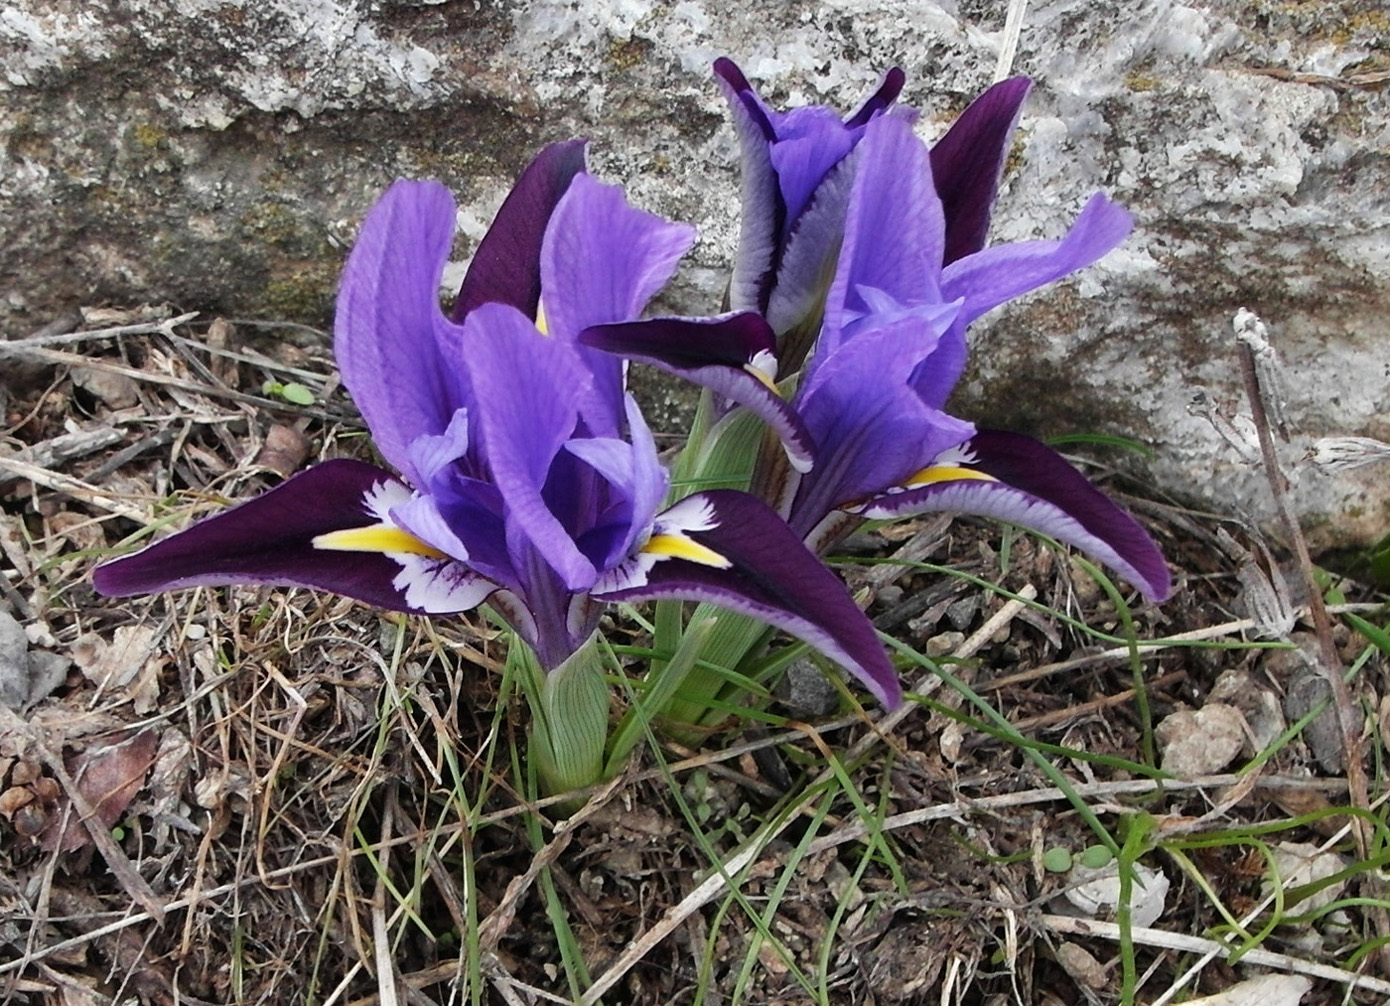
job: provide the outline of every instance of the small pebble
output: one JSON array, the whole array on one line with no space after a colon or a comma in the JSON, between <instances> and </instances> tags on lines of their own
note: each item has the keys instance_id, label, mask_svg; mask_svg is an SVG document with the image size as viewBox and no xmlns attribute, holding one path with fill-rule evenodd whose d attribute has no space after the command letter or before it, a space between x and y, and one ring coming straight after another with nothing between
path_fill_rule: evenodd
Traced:
<instances>
[{"instance_id":1,"label":"small pebble","mask_svg":"<svg viewBox=\"0 0 1390 1006\"><path fill-rule=\"evenodd\" d=\"M878 590L877 595L877 600L881 606L885 609L891 608L900 602L904 595L904 591L902 587L895 584L891 584Z\"/></svg>"},{"instance_id":2,"label":"small pebble","mask_svg":"<svg viewBox=\"0 0 1390 1006\"><path fill-rule=\"evenodd\" d=\"M31 650L28 654L28 692L25 705L32 705L46 697L65 682L72 660L66 656L45 650Z\"/></svg>"},{"instance_id":3,"label":"small pebble","mask_svg":"<svg viewBox=\"0 0 1390 1006\"><path fill-rule=\"evenodd\" d=\"M795 716L814 718L827 715L838 709L840 694L834 684L819 667L809 660L799 658L790 665L775 691L778 697Z\"/></svg>"},{"instance_id":4,"label":"small pebble","mask_svg":"<svg viewBox=\"0 0 1390 1006\"><path fill-rule=\"evenodd\" d=\"M1201 710L1181 710L1172 714L1157 725L1156 735L1162 754L1162 768L1181 779L1192 779L1221 772L1239 755L1246 741L1244 720L1238 709L1222 703L1208 702Z\"/></svg>"},{"instance_id":5,"label":"small pebble","mask_svg":"<svg viewBox=\"0 0 1390 1006\"><path fill-rule=\"evenodd\" d=\"M952 653L959 648L964 641L965 637L963 633L958 631L948 631L932 637L925 643L925 655L931 658L941 657Z\"/></svg>"},{"instance_id":6,"label":"small pebble","mask_svg":"<svg viewBox=\"0 0 1390 1006\"><path fill-rule=\"evenodd\" d=\"M970 595L950 604L946 610L946 618L955 629L963 632L972 625L980 609L980 595Z\"/></svg>"}]
</instances>

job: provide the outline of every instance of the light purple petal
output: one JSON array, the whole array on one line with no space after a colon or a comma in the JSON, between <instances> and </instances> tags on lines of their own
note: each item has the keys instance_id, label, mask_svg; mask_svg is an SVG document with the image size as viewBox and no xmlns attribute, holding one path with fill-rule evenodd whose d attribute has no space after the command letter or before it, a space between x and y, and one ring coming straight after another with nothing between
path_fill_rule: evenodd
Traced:
<instances>
[{"instance_id":1,"label":"light purple petal","mask_svg":"<svg viewBox=\"0 0 1390 1006\"><path fill-rule=\"evenodd\" d=\"M743 492L717 490L689 496L677 506L690 508L704 504L712 513L712 528L686 531L688 537L727 559L731 565L724 569L676 558L664 558L621 581L612 577L613 588L594 594L605 601L674 599L706 601L755 617L799 637L849 670L887 707L892 708L902 699L899 681L870 622L856 606L842 583L763 502Z\"/></svg>"},{"instance_id":2,"label":"light purple petal","mask_svg":"<svg viewBox=\"0 0 1390 1006\"><path fill-rule=\"evenodd\" d=\"M496 487L487 482L460 477L437 481L431 494L417 496L391 509L391 518L396 524L437 549L455 557L467 557L468 566L497 584L513 589L519 588L520 579L507 547L502 501Z\"/></svg>"},{"instance_id":3,"label":"light purple petal","mask_svg":"<svg viewBox=\"0 0 1390 1006\"><path fill-rule=\"evenodd\" d=\"M572 342L583 329L595 325L634 320L673 274L680 259L695 240L694 227L672 223L630 206L621 187L601 183L586 174L576 177L553 213L542 252L543 307L548 331L553 338ZM620 361L606 354L581 350L596 379L599 398L611 408L610 428L594 428L595 433L616 433L622 419L622 370Z\"/></svg>"},{"instance_id":4,"label":"light purple petal","mask_svg":"<svg viewBox=\"0 0 1390 1006\"><path fill-rule=\"evenodd\" d=\"M102 594L119 596L203 586L259 584L306 587L330 591L393 610L444 613L468 610L482 602L496 587L456 561L378 553L333 551L313 547L313 538L329 532L378 524L383 516L372 511L371 502L385 495L408 496L410 489L385 470L343 458L312 467L262 495L202 521L135 554L97 567L92 576L95 587Z\"/></svg>"},{"instance_id":5,"label":"light purple petal","mask_svg":"<svg viewBox=\"0 0 1390 1006\"><path fill-rule=\"evenodd\" d=\"M871 95L843 121L825 106L808 106L781 112L771 109L755 92L746 77L732 61L722 57L714 63L715 76L728 101L740 143L742 170L742 208L740 241L728 301L735 310L756 310L766 316L779 334L789 331L820 306L826 283L828 261L839 238L850 180L842 162L858 141L865 125L888 109L900 92L906 77L898 67L889 70ZM910 120L913 114L903 109L902 118Z\"/></svg>"},{"instance_id":6,"label":"light purple petal","mask_svg":"<svg viewBox=\"0 0 1390 1006\"><path fill-rule=\"evenodd\" d=\"M918 364L909 380L919 397L928 405L934 408L943 408L964 369L968 356L968 347L965 335L965 325L957 319L942 335L935 350Z\"/></svg>"},{"instance_id":7,"label":"light purple petal","mask_svg":"<svg viewBox=\"0 0 1390 1006\"><path fill-rule=\"evenodd\" d=\"M832 109L821 106L804 106L781 114L773 121L778 137L771 150L772 162L785 210L782 238L784 242L796 226L796 222L809 205L818 186L832 168L852 150L858 138L858 130L847 129Z\"/></svg>"},{"instance_id":8,"label":"light purple petal","mask_svg":"<svg viewBox=\"0 0 1390 1006\"><path fill-rule=\"evenodd\" d=\"M754 412L777 432L793 465L803 471L811 467L813 446L803 423L786 401L746 368L775 365L775 338L768 324L756 313L746 312L703 319L666 318L589 328L578 339L584 345L652 365L714 391Z\"/></svg>"},{"instance_id":9,"label":"light purple petal","mask_svg":"<svg viewBox=\"0 0 1390 1006\"><path fill-rule=\"evenodd\" d=\"M1162 555L1146 531L1128 514L1099 491L1056 452L1029 437L1010 433L983 430L962 447L967 460L961 465L999 479L993 482L971 479L938 482L880 497L853 511L869 518L888 519L932 511L953 511L998 519L1037 530L1085 551L1135 584L1149 601L1162 601L1172 593L1171 576Z\"/></svg>"},{"instance_id":10,"label":"light purple petal","mask_svg":"<svg viewBox=\"0 0 1390 1006\"><path fill-rule=\"evenodd\" d=\"M1098 192L1089 201L1062 241L1035 241L996 246L958 260L944 270L941 293L947 300L964 299L960 324L966 325L993 308L1093 263L1122 242L1131 230L1133 221L1129 213Z\"/></svg>"},{"instance_id":11,"label":"light purple petal","mask_svg":"<svg viewBox=\"0 0 1390 1006\"><path fill-rule=\"evenodd\" d=\"M588 464L619 490L630 506L625 534L615 542L610 560L599 567L601 572L633 551L639 540L649 535L653 519L669 485L669 478L659 459L655 441L635 399L629 393L625 402L630 442L611 438L581 438L567 442L565 448Z\"/></svg>"},{"instance_id":12,"label":"light purple petal","mask_svg":"<svg viewBox=\"0 0 1390 1006\"><path fill-rule=\"evenodd\" d=\"M833 274L835 257L839 248L858 157L852 153L834 166L822 180L809 205L800 216L779 249L775 265L775 277L766 299L765 316L778 335L783 335L821 311Z\"/></svg>"},{"instance_id":13,"label":"light purple petal","mask_svg":"<svg viewBox=\"0 0 1390 1006\"><path fill-rule=\"evenodd\" d=\"M985 244L993 206L1012 134L1031 84L1027 77L1015 77L995 84L973 102L931 150L931 166L933 181L944 208L946 227L944 266L980 250Z\"/></svg>"},{"instance_id":14,"label":"light purple petal","mask_svg":"<svg viewBox=\"0 0 1390 1006\"><path fill-rule=\"evenodd\" d=\"M450 465L468 454L470 444L469 433L469 419L467 409L460 408L452 416L444 432L438 435L423 435L408 445L408 455L412 466L420 475L420 486L427 488L434 481L435 477Z\"/></svg>"},{"instance_id":15,"label":"light purple petal","mask_svg":"<svg viewBox=\"0 0 1390 1006\"><path fill-rule=\"evenodd\" d=\"M661 462L654 437L643 416L637 400L629 393L625 399L628 421L629 438L632 443L634 461L633 516L633 528L625 547L625 553L630 552L639 536L646 533L669 488L669 473Z\"/></svg>"},{"instance_id":16,"label":"light purple petal","mask_svg":"<svg viewBox=\"0 0 1390 1006\"><path fill-rule=\"evenodd\" d=\"M804 397L798 398L797 407L816 444L816 466L802 479L788 519L794 530L805 536L831 511L885 491L922 468L940 452L972 436L974 427L924 403L906 380L914 365L924 354L912 341L922 338L922 326L912 318L857 336L818 367Z\"/></svg>"},{"instance_id":17,"label":"light purple petal","mask_svg":"<svg viewBox=\"0 0 1390 1006\"><path fill-rule=\"evenodd\" d=\"M457 354L459 329L443 318L438 298L441 275L450 250L455 218L454 202L448 191L436 183L398 180L368 213L345 267L338 296L335 323L335 356L344 382L365 419L384 458L414 481L420 481L408 457L408 445L419 436L443 434L456 410L469 404L466 379Z\"/></svg>"},{"instance_id":18,"label":"light purple petal","mask_svg":"<svg viewBox=\"0 0 1390 1006\"><path fill-rule=\"evenodd\" d=\"M772 287L774 266L785 215L772 163L770 145L775 137L768 113L742 73L732 61L722 57L714 63L716 78L727 99L740 146L741 168L741 207L739 244L729 288L729 303L735 310L765 311Z\"/></svg>"},{"instance_id":19,"label":"light purple petal","mask_svg":"<svg viewBox=\"0 0 1390 1006\"><path fill-rule=\"evenodd\" d=\"M695 238L695 229L687 224L673 223L629 205L622 188L582 175L575 178L552 214L541 256L543 299L548 332L557 339L572 340L588 326L631 320L638 316L648 302L667 282Z\"/></svg>"},{"instance_id":20,"label":"light purple petal","mask_svg":"<svg viewBox=\"0 0 1390 1006\"><path fill-rule=\"evenodd\" d=\"M512 305L530 318L535 318L541 292L541 250L546 228L554 209L576 175L586 171L586 140L573 140L547 146L524 171L499 210L489 230L476 249L454 307L453 319L460 323L469 311L486 302L498 302Z\"/></svg>"},{"instance_id":21,"label":"light purple petal","mask_svg":"<svg viewBox=\"0 0 1390 1006\"><path fill-rule=\"evenodd\" d=\"M939 303L944 299L938 285L945 226L941 206L932 183L929 152L907 123L896 116L881 116L869 123L856 153L857 165L845 223L844 239L828 299L818 354L835 350L850 320L871 312L859 291L869 287L904 305Z\"/></svg>"},{"instance_id":22,"label":"light purple petal","mask_svg":"<svg viewBox=\"0 0 1390 1006\"><path fill-rule=\"evenodd\" d=\"M477 400L476 415L484 450L495 483L507 506L507 528L526 537L572 590L586 590L597 575L592 563L585 557L543 497L551 466L565 442L575 434L580 401L591 391L592 378L570 343L542 335L526 317L508 305L486 304L471 312L463 325Z\"/></svg>"}]
</instances>

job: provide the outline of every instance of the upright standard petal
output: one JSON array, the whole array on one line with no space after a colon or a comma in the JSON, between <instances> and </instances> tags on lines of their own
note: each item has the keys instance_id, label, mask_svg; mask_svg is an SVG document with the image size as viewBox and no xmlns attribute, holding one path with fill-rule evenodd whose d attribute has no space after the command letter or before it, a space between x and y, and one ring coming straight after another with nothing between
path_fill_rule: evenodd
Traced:
<instances>
[{"instance_id":1,"label":"upright standard petal","mask_svg":"<svg viewBox=\"0 0 1390 1006\"><path fill-rule=\"evenodd\" d=\"M985 244L992 211L1012 135L1031 84L1026 77L1016 77L996 83L972 103L931 150L931 168L934 185L942 204L945 217L945 246L943 266L983 249Z\"/></svg>"},{"instance_id":2,"label":"upright standard petal","mask_svg":"<svg viewBox=\"0 0 1390 1006\"><path fill-rule=\"evenodd\" d=\"M945 225L941 205L933 186L929 153L908 123L894 116L882 116L869 123L856 153L857 165L846 218L843 243L827 300L817 359L834 352L855 320L873 314L873 305L865 300L862 291L870 289L903 306L941 303L943 298L939 283Z\"/></svg>"},{"instance_id":3,"label":"upright standard petal","mask_svg":"<svg viewBox=\"0 0 1390 1006\"><path fill-rule=\"evenodd\" d=\"M345 384L366 421L384 458L414 482L420 481L408 448L417 437L443 434L457 409L468 404L468 392L456 349L460 330L446 320L439 307L439 285L454 231L455 204L448 191L436 183L397 180L368 213L341 279L335 318L335 356Z\"/></svg>"},{"instance_id":4,"label":"upright standard petal","mask_svg":"<svg viewBox=\"0 0 1390 1006\"><path fill-rule=\"evenodd\" d=\"M736 65L725 57L714 63L714 73L728 101L740 145L742 181L741 233L729 295L730 306L736 310L755 310L767 317L779 335L804 322L808 303L818 303L824 289L822 268L838 240L849 182L842 163L857 142L866 124L887 111L900 93L905 77L900 69L891 69L864 103L843 121L824 106L809 106L778 113L765 104Z\"/></svg>"},{"instance_id":5,"label":"upright standard petal","mask_svg":"<svg viewBox=\"0 0 1390 1006\"><path fill-rule=\"evenodd\" d=\"M858 108L849 114L844 121L847 128L855 128L866 124L878 114L887 110L899 97L906 81L906 75L900 67L890 67L883 75L878 85Z\"/></svg>"},{"instance_id":6,"label":"upright standard petal","mask_svg":"<svg viewBox=\"0 0 1390 1006\"><path fill-rule=\"evenodd\" d=\"M503 203L474 254L453 309L453 318L457 323L480 304L492 302L510 304L532 319L536 318L541 292L541 247L551 215L576 176L586 171L586 140L572 140L547 146L526 168Z\"/></svg>"},{"instance_id":7,"label":"upright standard petal","mask_svg":"<svg viewBox=\"0 0 1390 1006\"><path fill-rule=\"evenodd\" d=\"M827 171L806 208L795 221L777 250L775 275L771 277L762 313L783 341L782 354L788 356L785 344L788 335L804 328L813 330L817 327L834 272L834 264L841 242L858 154L852 152ZM796 366L805 355L804 349L788 360L790 366Z\"/></svg>"},{"instance_id":8,"label":"upright standard petal","mask_svg":"<svg viewBox=\"0 0 1390 1006\"><path fill-rule=\"evenodd\" d=\"M904 488L877 497L852 511L870 519L891 519L932 511L953 511L998 519L1036 530L1083 550L1121 574L1140 589L1146 599L1157 602L1166 599L1172 591L1171 576L1161 553L1145 530L1054 451L1025 435L983 430L906 481Z\"/></svg>"},{"instance_id":9,"label":"upright standard petal","mask_svg":"<svg viewBox=\"0 0 1390 1006\"><path fill-rule=\"evenodd\" d=\"M408 500L411 491L389 473L368 464L341 458L315 466L256 498L201 521L137 553L97 567L92 582L102 594L120 596L194 587L256 583L324 589L389 609L429 613L453 613L473 608L497 588L462 564L389 524L388 512L392 502ZM350 546L324 547L333 535L357 538Z\"/></svg>"},{"instance_id":10,"label":"upright standard petal","mask_svg":"<svg viewBox=\"0 0 1390 1006\"><path fill-rule=\"evenodd\" d=\"M732 309L765 312L772 286L779 239L786 217L785 207L780 196L770 148L776 137L767 110L741 71L731 60L721 57L714 62L714 72L728 103L740 146L741 194L740 235L729 291L729 302Z\"/></svg>"},{"instance_id":11,"label":"upright standard petal","mask_svg":"<svg viewBox=\"0 0 1390 1006\"><path fill-rule=\"evenodd\" d=\"M744 492L716 490L689 496L659 517L647 551L605 576L595 587L595 596L607 601L676 600L707 601L754 617L797 636L852 672L889 709L901 700L901 685L871 624L855 604L840 581L765 504Z\"/></svg>"},{"instance_id":12,"label":"upright standard petal","mask_svg":"<svg viewBox=\"0 0 1390 1006\"><path fill-rule=\"evenodd\" d=\"M546 233L541 260L544 317L548 332L555 338L572 341L589 326L635 320L651 298L666 284L696 236L693 226L673 223L630 206L621 187L601 183L586 174L576 177L556 207ZM623 416L621 363L610 356L582 351L597 382L599 396L614 412L612 429L595 429L596 434L614 433Z\"/></svg>"}]
</instances>

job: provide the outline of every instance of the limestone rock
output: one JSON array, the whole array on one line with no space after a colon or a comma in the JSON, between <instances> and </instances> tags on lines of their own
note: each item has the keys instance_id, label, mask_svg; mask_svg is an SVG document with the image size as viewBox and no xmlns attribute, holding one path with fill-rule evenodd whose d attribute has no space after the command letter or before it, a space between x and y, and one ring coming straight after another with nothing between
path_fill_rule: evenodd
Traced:
<instances>
[{"instance_id":1,"label":"limestone rock","mask_svg":"<svg viewBox=\"0 0 1390 1006\"><path fill-rule=\"evenodd\" d=\"M922 0L754 0L732 7L709 0L518 0L130 0L114 7L69 0L10 0L0 18L0 329L17 337L80 305L154 302L239 316L325 322L342 259L366 207L395 175L440 177L460 196L459 259L466 258L519 168L544 141L591 135L595 168L651 210L697 223L704 237L661 307L689 314L717 310L736 233L737 148L707 66L715 55L730 53L777 105L827 101L849 109L890 63L909 71L905 100L922 108L921 133L932 136L991 79L1003 39L1003 5ZM1239 400L1229 322L1241 305L1263 316L1286 363L1291 462L1324 435L1390 436L1390 354L1383 322L1390 304L1390 125L1385 74L1390 18L1357 4L1216 0L1198 6L1163 0L1054 0L1029 6L1013 70L1035 77L992 231L995 241L1057 237L1092 190L1106 189L1136 214L1135 236L1101 265L977 325L974 365L953 405L965 417L1037 434L1115 432L1148 442L1156 452L1149 471L1164 488L1224 509L1270 514L1262 475L1241 465L1188 403L1199 387L1220 403ZM1295 500L1322 544L1366 541L1390 528L1390 464L1300 478ZM666 385L658 385L657 429L679 427Z\"/></svg>"}]
</instances>

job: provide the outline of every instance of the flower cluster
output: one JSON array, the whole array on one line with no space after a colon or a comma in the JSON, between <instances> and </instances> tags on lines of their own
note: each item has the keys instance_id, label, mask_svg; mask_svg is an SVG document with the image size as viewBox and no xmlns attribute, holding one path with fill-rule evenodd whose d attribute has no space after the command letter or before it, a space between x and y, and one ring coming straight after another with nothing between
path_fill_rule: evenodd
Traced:
<instances>
[{"instance_id":1,"label":"flower cluster","mask_svg":"<svg viewBox=\"0 0 1390 1006\"><path fill-rule=\"evenodd\" d=\"M1042 531L1102 559L1152 599L1165 598L1171 585L1162 557L1142 528L1050 449L1021 435L980 430L943 410L966 361L966 327L991 308L1095 261L1126 237L1131 219L1103 195L1092 198L1063 240L986 247L986 234L1009 141L1028 83L1016 78L990 88L931 149L914 133L914 113L895 104L904 76L897 69L846 119L821 106L777 112L760 98L734 64L720 59L715 68L739 133L743 165L742 230L725 314L704 318L640 318L694 239L693 230L633 208L620 189L590 176L579 140L549 147L525 170L478 247L450 315L436 299L453 238L455 203L437 183L398 181L368 214L341 280L334 345L341 373L390 469L344 458L323 462L264 494L95 571L97 589L119 595L212 584L269 583L325 589L400 611L447 615L487 603L552 672L592 642L604 602L661 599L707 601L793 633L845 667L887 706L899 701L900 685L870 624L818 554L856 521L946 510L990 516ZM624 378L627 360L648 362L704 386L710 423L682 460L697 476L712 456L739 471L744 489L675 492ZM721 432L755 418L770 431L764 444L716 451Z\"/></svg>"}]
</instances>

